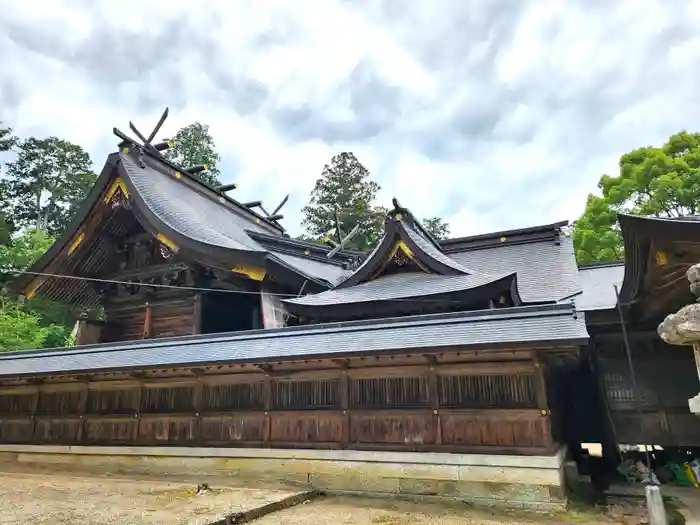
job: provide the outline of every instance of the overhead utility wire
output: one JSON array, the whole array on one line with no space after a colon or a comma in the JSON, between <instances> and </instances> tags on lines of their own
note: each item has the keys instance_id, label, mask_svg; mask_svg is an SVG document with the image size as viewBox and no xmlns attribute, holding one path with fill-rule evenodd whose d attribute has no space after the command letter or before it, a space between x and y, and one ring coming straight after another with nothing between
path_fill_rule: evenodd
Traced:
<instances>
[{"instance_id":1,"label":"overhead utility wire","mask_svg":"<svg viewBox=\"0 0 700 525\"><path fill-rule=\"evenodd\" d=\"M138 282L134 281L126 281L59 274L50 273L0 269L0 274L19 276L23 274L81 281L96 282L111 284L119 284L131 286L138 286L169 289L176 289L190 291L210 292L219 293L246 294L259 295L259 292L253 291L220 289L216 288L197 287L151 283ZM462 301L437 299L397 298L391 298L386 300L397 301L428 303L462 303ZM292 298L298 298L300 294L266 293L266 295L270 296Z\"/></svg>"}]
</instances>

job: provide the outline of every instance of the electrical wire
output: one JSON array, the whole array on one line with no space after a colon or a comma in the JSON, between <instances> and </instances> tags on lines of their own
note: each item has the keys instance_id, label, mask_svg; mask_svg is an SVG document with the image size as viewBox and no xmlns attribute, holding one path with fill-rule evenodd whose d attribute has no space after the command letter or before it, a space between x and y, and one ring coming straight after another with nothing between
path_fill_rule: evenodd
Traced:
<instances>
[{"instance_id":1,"label":"electrical wire","mask_svg":"<svg viewBox=\"0 0 700 525\"><path fill-rule=\"evenodd\" d=\"M215 288L197 287L177 285L170 285L154 283L147 283L135 281L127 281L71 275L52 273L0 269L0 274L18 276L23 274L44 277L111 284L117 284L131 286L140 286L153 288L176 289L187 291L194 291L220 293L226 293L250 295L260 295L258 291L232 290ZM454 304L461 304L464 302L457 300L435 299L405 298L391 298L386 300L401 302ZM300 294L288 293L271 293L265 292L267 296L289 298L298 298Z\"/></svg>"}]
</instances>

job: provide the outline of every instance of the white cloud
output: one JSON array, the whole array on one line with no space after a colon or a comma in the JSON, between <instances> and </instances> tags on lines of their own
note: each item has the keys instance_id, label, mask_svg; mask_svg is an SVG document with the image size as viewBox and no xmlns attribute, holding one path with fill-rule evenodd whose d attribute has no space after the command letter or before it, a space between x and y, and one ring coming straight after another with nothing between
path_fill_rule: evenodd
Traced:
<instances>
[{"instance_id":1,"label":"white cloud","mask_svg":"<svg viewBox=\"0 0 700 525\"><path fill-rule=\"evenodd\" d=\"M292 196L285 212L291 233L299 233L300 210L324 164L342 150L354 151L383 187L379 204L388 205L394 196L421 217L438 215L450 220L454 236L576 218L602 172L614 172L618 156L634 147L661 143L672 133L700 122L697 88L700 74L692 67L700 53L696 29L700 21L700 10L695 3L637 0L613 2L538 0L480 2L463 0L346 2L342 0L211 1L200 4L178 0L163 4L140 0L101 3L78 0L19 2L0 0L0 118L21 135L57 135L85 146L98 167L117 141L110 133L114 125L125 129L129 120L147 129L167 104L172 110L164 134L195 120L209 124L223 159L224 180L238 182L240 200L264 199L271 207L289 192Z\"/></svg>"}]
</instances>

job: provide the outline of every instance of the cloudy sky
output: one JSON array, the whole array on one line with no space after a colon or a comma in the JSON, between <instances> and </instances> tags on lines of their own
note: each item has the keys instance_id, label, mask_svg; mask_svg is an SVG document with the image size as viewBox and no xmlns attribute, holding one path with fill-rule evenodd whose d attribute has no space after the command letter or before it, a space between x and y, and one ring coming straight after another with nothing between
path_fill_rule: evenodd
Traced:
<instances>
[{"instance_id":1,"label":"cloudy sky","mask_svg":"<svg viewBox=\"0 0 700 525\"><path fill-rule=\"evenodd\" d=\"M601 173L614 173L619 155L635 147L659 143L681 129L700 131L700 1L647 0L225 0L190 1L0 0L0 118L20 135L56 135L83 145L99 166L116 144L111 127L127 128L129 119L148 129L167 105L171 114L163 135L195 120L209 124L223 159L224 182L239 182L235 196L243 201L261 198L272 206L289 192L285 223L292 233L300 233L300 210L324 164L337 152L353 150L382 187L379 204L388 205L393 195L420 216L440 215L450 222L454 236L577 218Z\"/></svg>"}]
</instances>

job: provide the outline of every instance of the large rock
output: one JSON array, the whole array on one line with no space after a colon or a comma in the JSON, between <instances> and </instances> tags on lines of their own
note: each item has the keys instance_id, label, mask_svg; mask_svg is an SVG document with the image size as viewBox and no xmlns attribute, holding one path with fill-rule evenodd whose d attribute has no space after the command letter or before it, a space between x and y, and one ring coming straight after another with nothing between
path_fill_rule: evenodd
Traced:
<instances>
[{"instance_id":1,"label":"large rock","mask_svg":"<svg viewBox=\"0 0 700 525\"><path fill-rule=\"evenodd\" d=\"M666 343L676 345L692 345L696 343L700 343L700 304L695 303L681 308L677 313L668 315L658 327L657 331L659 335Z\"/></svg>"},{"instance_id":2,"label":"large rock","mask_svg":"<svg viewBox=\"0 0 700 525\"><path fill-rule=\"evenodd\" d=\"M668 315L663 322L659 325L657 330L659 335L666 343L676 345L693 345L700 342L700 304L696 303L681 308L677 313ZM688 269L686 275L690 283L690 290L696 296L700 295L700 264L695 264Z\"/></svg>"}]
</instances>

